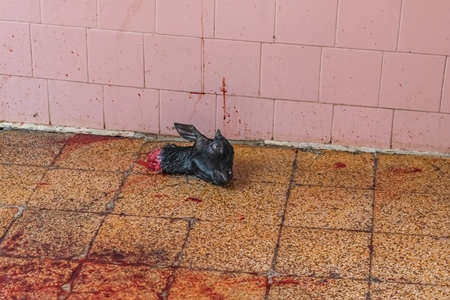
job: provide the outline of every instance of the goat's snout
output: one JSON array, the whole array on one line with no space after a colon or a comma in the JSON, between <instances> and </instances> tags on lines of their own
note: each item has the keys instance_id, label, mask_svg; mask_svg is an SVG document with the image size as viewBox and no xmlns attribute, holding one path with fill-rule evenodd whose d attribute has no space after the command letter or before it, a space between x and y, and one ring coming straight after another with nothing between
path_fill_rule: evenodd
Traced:
<instances>
[{"instance_id":1,"label":"goat's snout","mask_svg":"<svg viewBox=\"0 0 450 300\"><path fill-rule=\"evenodd\" d=\"M216 180L219 186L220 185L224 185L231 181L233 176L232 169L224 171L221 172L217 170L215 170Z\"/></svg>"}]
</instances>

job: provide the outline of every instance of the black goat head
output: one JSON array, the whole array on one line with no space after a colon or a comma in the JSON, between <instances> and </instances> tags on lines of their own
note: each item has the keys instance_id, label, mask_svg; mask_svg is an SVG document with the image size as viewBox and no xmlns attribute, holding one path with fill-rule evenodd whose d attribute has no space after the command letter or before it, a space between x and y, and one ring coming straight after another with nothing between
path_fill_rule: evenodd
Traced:
<instances>
[{"instance_id":1,"label":"black goat head","mask_svg":"<svg viewBox=\"0 0 450 300\"><path fill-rule=\"evenodd\" d=\"M175 123L175 128L181 137L189 141L194 142L189 156L185 156L185 166L188 168L186 174L194 175L203 180L217 185L222 186L226 184L232 180L233 172L234 151L232 146L226 138L222 136L220 130L217 130L213 139L208 138L201 133L192 125L190 125Z\"/></svg>"}]
</instances>

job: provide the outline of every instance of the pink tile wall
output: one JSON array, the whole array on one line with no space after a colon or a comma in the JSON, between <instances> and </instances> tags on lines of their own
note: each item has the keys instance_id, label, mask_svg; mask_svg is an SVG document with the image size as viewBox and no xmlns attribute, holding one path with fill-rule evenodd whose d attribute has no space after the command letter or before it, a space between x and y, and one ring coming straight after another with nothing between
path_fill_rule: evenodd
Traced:
<instances>
[{"instance_id":1,"label":"pink tile wall","mask_svg":"<svg viewBox=\"0 0 450 300\"><path fill-rule=\"evenodd\" d=\"M274 139L282 141L304 142L327 143L331 142L331 131L333 112L333 106L327 104L309 103L294 101L288 101L278 100L275 102L274 127Z\"/></svg>"},{"instance_id":2,"label":"pink tile wall","mask_svg":"<svg viewBox=\"0 0 450 300\"><path fill-rule=\"evenodd\" d=\"M403 52L409 52L433 54L450 55L450 28L449 24L450 8L450 1L434 0L423 1L421 0L404 0L403 5L402 22L400 26L399 39L399 50Z\"/></svg>"},{"instance_id":3,"label":"pink tile wall","mask_svg":"<svg viewBox=\"0 0 450 300\"><path fill-rule=\"evenodd\" d=\"M181 1L177 0L157 0L157 4L156 8L158 17L156 21L156 33L161 34L187 36L213 38L214 36L214 1L200 0Z\"/></svg>"},{"instance_id":4,"label":"pink tile wall","mask_svg":"<svg viewBox=\"0 0 450 300\"><path fill-rule=\"evenodd\" d=\"M450 137L449 133L450 123L450 115L446 114L422 112L408 111L396 111L393 126L392 147L395 149L403 149L423 151L436 151L440 152L450 148Z\"/></svg>"},{"instance_id":5,"label":"pink tile wall","mask_svg":"<svg viewBox=\"0 0 450 300\"><path fill-rule=\"evenodd\" d=\"M47 24L64 25L83 27L96 27L97 23L96 2L94 1L71 1L49 0L41 0L42 14L42 22Z\"/></svg>"},{"instance_id":6,"label":"pink tile wall","mask_svg":"<svg viewBox=\"0 0 450 300\"><path fill-rule=\"evenodd\" d=\"M441 112L450 113L450 61L448 58L447 60L446 68L445 72L444 87L442 100L441 105Z\"/></svg>"},{"instance_id":7,"label":"pink tile wall","mask_svg":"<svg viewBox=\"0 0 450 300\"><path fill-rule=\"evenodd\" d=\"M217 125L223 135L227 137L232 135L235 139L248 140L253 140L270 139L273 134L273 121L274 101L269 99L254 98L234 96L217 96Z\"/></svg>"},{"instance_id":8,"label":"pink tile wall","mask_svg":"<svg viewBox=\"0 0 450 300\"><path fill-rule=\"evenodd\" d=\"M202 63L202 54L201 50L202 44L201 39L197 38L171 36L145 35L145 81L147 87L162 89L192 91L200 91L201 87Z\"/></svg>"},{"instance_id":9,"label":"pink tile wall","mask_svg":"<svg viewBox=\"0 0 450 300\"><path fill-rule=\"evenodd\" d=\"M144 62L143 35L138 33L126 32L108 31L93 29L88 29L87 33L88 55L89 82L94 83L113 84L118 85L138 87L144 87Z\"/></svg>"},{"instance_id":10,"label":"pink tile wall","mask_svg":"<svg viewBox=\"0 0 450 300\"><path fill-rule=\"evenodd\" d=\"M328 143L351 146L436 151L450 153L449 133L450 121L450 2L441 0L218 0L214 1L132 0L59 1L55 0L0 0L0 121L139 131L174 135L173 122L193 123L203 132L211 137L217 128L230 139L254 140L271 139L282 141Z\"/></svg>"},{"instance_id":11,"label":"pink tile wall","mask_svg":"<svg viewBox=\"0 0 450 300\"><path fill-rule=\"evenodd\" d=\"M274 32L274 20L275 16L274 12L275 4L275 0L216 0L216 17L215 36L218 38L238 40L254 41L269 42L273 40Z\"/></svg>"},{"instance_id":12,"label":"pink tile wall","mask_svg":"<svg viewBox=\"0 0 450 300\"><path fill-rule=\"evenodd\" d=\"M157 90L112 86L104 86L103 91L104 117L105 127L110 129L119 130L131 130L141 132L159 132L159 93Z\"/></svg>"},{"instance_id":13,"label":"pink tile wall","mask_svg":"<svg viewBox=\"0 0 450 300\"><path fill-rule=\"evenodd\" d=\"M336 20L337 12L337 0L278 0L276 10L277 19L276 20L276 30L275 37L277 42L284 43L312 45L333 46L335 41Z\"/></svg>"},{"instance_id":14,"label":"pink tile wall","mask_svg":"<svg viewBox=\"0 0 450 300\"><path fill-rule=\"evenodd\" d=\"M178 135L173 126L174 122L190 124L194 124L203 134L210 136L214 134L215 130L216 116L215 117L216 107L216 96L212 95L205 95L193 93L166 91L160 91L160 133L165 134Z\"/></svg>"},{"instance_id":15,"label":"pink tile wall","mask_svg":"<svg viewBox=\"0 0 450 300\"><path fill-rule=\"evenodd\" d=\"M6 74L26 76L32 76L31 56L30 47L30 36L29 25L24 23L0 22L0 74Z\"/></svg>"},{"instance_id":16,"label":"pink tile wall","mask_svg":"<svg viewBox=\"0 0 450 300\"><path fill-rule=\"evenodd\" d=\"M104 128L103 111L102 86L92 84L50 80L48 85L50 120L52 125L59 125L76 127L99 128Z\"/></svg>"},{"instance_id":17,"label":"pink tile wall","mask_svg":"<svg viewBox=\"0 0 450 300\"><path fill-rule=\"evenodd\" d=\"M97 0L98 6L98 22L99 28L123 31L154 32L155 28L155 0L142 0L134 1L112 0Z\"/></svg>"},{"instance_id":18,"label":"pink tile wall","mask_svg":"<svg viewBox=\"0 0 450 300\"><path fill-rule=\"evenodd\" d=\"M366 1L354 0L341 0L339 3L338 21L336 35L336 47L369 49L376 50L396 50L397 44L397 35L400 18L400 13L401 1L389 0L370 0Z\"/></svg>"},{"instance_id":19,"label":"pink tile wall","mask_svg":"<svg viewBox=\"0 0 450 300\"><path fill-rule=\"evenodd\" d=\"M261 82L261 96L283 99L314 101L318 100L320 58L321 50L319 47L273 44L264 44L262 51Z\"/></svg>"},{"instance_id":20,"label":"pink tile wall","mask_svg":"<svg viewBox=\"0 0 450 300\"><path fill-rule=\"evenodd\" d=\"M31 24L31 33L33 60L33 72L36 77L55 79L64 79L76 81L87 81L87 63L86 40L86 30L82 28L78 28L35 24Z\"/></svg>"},{"instance_id":21,"label":"pink tile wall","mask_svg":"<svg viewBox=\"0 0 450 300\"><path fill-rule=\"evenodd\" d=\"M442 84L444 72L445 61L445 57L439 56L397 53L385 53L383 64L383 72L382 85L380 97L380 106L384 107L426 111L439 111L439 107L442 90Z\"/></svg>"},{"instance_id":22,"label":"pink tile wall","mask_svg":"<svg viewBox=\"0 0 450 300\"><path fill-rule=\"evenodd\" d=\"M15 122L23 122L41 124L49 124L49 115L47 91L47 81L43 79L0 75L0 120L3 120Z\"/></svg>"},{"instance_id":23,"label":"pink tile wall","mask_svg":"<svg viewBox=\"0 0 450 300\"><path fill-rule=\"evenodd\" d=\"M363 106L377 106L380 83L382 55L381 52L344 49L326 48L322 52L322 60L320 84L320 92L319 101L329 103L358 105Z\"/></svg>"},{"instance_id":24,"label":"pink tile wall","mask_svg":"<svg viewBox=\"0 0 450 300\"><path fill-rule=\"evenodd\" d=\"M40 16L40 4L39 0L0 0L0 20L8 20L28 22L35 22L39 23L41 19Z\"/></svg>"},{"instance_id":25,"label":"pink tile wall","mask_svg":"<svg viewBox=\"0 0 450 300\"><path fill-rule=\"evenodd\" d=\"M386 149L390 148L390 140L393 116L392 110L365 107L343 106L335 106L333 122L333 141L338 144L349 146L362 146L367 147L382 148Z\"/></svg>"}]
</instances>

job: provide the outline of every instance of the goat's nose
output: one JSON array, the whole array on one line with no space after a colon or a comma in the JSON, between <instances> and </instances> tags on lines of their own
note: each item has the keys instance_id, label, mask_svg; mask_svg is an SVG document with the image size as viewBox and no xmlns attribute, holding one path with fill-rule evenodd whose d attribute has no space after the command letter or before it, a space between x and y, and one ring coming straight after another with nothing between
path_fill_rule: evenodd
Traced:
<instances>
[{"instance_id":1,"label":"goat's nose","mask_svg":"<svg viewBox=\"0 0 450 300\"><path fill-rule=\"evenodd\" d=\"M225 183L229 182L231 178L230 173L231 172L227 171L223 172L223 173L217 170L214 172L218 175L219 175L220 180L224 182Z\"/></svg>"}]
</instances>

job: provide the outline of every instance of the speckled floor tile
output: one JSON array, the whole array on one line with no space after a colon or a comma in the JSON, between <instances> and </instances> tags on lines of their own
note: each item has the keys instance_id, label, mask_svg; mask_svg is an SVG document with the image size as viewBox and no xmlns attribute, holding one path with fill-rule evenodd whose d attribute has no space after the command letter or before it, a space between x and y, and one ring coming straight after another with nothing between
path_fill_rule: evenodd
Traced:
<instances>
[{"instance_id":1,"label":"speckled floor tile","mask_svg":"<svg viewBox=\"0 0 450 300\"><path fill-rule=\"evenodd\" d=\"M13 220L15 215L18 211L18 209L13 207L10 208L6 207L0 207L0 238L2 237L7 229L10 225Z\"/></svg>"},{"instance_id":2,"label":"speckled floor tile","mask_svg":"<svg viewBox=\"0 0 450 300\"><path fill-rule=\"evenodd\" d=\"M44 168L27 166L7 165L0 165L0 204L9 205L15 205L19 206L24 204L28 201L31 194L38 184L46 171Z\"/></svg>"},{"instance_id":3,"label":"speckled floor tile","mask_svg":"<svg viewBox=\"0 0 450 300\"><path fill-rule=\"evenodd\" d=\"M37 207L50 209L73 210L100 212L107 210L107 204L113 200L114 195L118 190L122 180L123 174L119 173L105 172L98 172L75 170L56 169L54 170L49 170L44 177L36 190L31 197L28 205L32 207Z\"/></svg>"},{"instance_id":4,"label":"speckled floor tile","mask_svg":"<svg viewBox=\"0 0 450 300\"><path fill-rule=\"evenodd\" d=\"M301 276L313 276L335 278L367 279L369 275L369 254L370 234L362 232L350 232L344 231L307 229L284 227L282 232L279 251L275 270L280 273Z\"/></svg>"},{"instance_id":5,"label":"speckled floor tile","mask_svg":"<svg viewBox=\"0 0 450 300\"><path fill-rule=\"evenodd\" d=\"M67 134L40 132L34 131L14 130L2 132L0 135L0 163L6 163L25 164L43 166L49 166L60 151L66 141L71 135Z\"/></svg>"},{"instance_id":6,"label":"speckled floor tile","mask_svg":"<svg viewBox=\"0 0 450 300\"><path fill-rule=\"evenodd\" d=\"M287 195L288 187L287 183L267 183L247 181L236 181L224 188L201 182L200 180L189 178L189 182L193 184L192 188L196 190L201 190L202 194L199 199L203 201L197 205L197 209L194 216L202 220L225 222L245 222L270 225L280 225L285 205Z\"/></svg>"},{"instance_id":7,"label":"speckled floor tile","mask_svg":"<svg viewBox=\"0 0 450 300\"><path fill-rule=\"evenodd\" d=\"M174 263L178 254L181 250L187 234L188 228L188 222L181 220L173 220L152 218L110 215L106 218L90 251L88 257L99 261L119 263L141 263L160 266L169 266Z\"/></svg>"},{"instance_id":8,"label":"speckled floor tile","mask_svg":"<svg viewBox=\"0 0 450 300\"><path fill-rule=\"evenodd\" d=\"M190 233L181 264L183 266L219 270L234 271L257 272L265 272L269 270L273 259L275 247L279 230L279 226L257 225L232 223L210 222L201 221L196 223L193 229Z\"/></svg>"},{"instance_id":9,"label":"speckled floor tile","mask_svg":"<svg viewBox=\"0 0 450 300\"><path fill-rule=\"evenodd\" d=\"M77 267L77 262L43 259L22 259L6 257L0 257L0 299L28 299L32 300L53 299L58 299L62 296L67 296L68 292L62 288L69 280L73 271Z\"/></svg>"},{"instance_id":10,"label":"speckled floor tile","mask_svg":"<svg viewBox=\"0 0 450 300\"><path fill-rule=\"evenodd\" d=\"M409 192L450 194L450 158L403 155L398 155L378 154L378 161L376 185L376 189L392 190L402 192Z\"/></svg>"},{"instance_id":11,"label":"speckled floor tile","mask_svg":"<svg viewBox=\"0 0 450 300\"><path fill-rule=\"evenodd\" d=\"M143 139L126 138L102 136L86 135L76 135L69 139L61 154L56 161L55 166L63 168L108 171L124 171L130 169L133 163L136 159L143 143Z\"/></svg>"},{"instance_id":12,"label":"speckled floor tile","mask_svg":"<svg viewBox=\"0 0 450 300\"><path fill-rule=\"evenodd\" d=\"M240 145L233 145L235 154L233 169L234 174L233 175L234 180L241 181L275 182L288 184L290 179L296 150L291 148L260 147Z\"/></svg>"},{"instance_id":13,"label":"speckled floor tile","mask_svg":"<svg viewBox=\"0 0 450 300\"><path fill-rule=\"evenodd\" d=\"M153 299L157 300L159 295L165 287L169 276L171 275L172 271L167 269L159 269L142 266L127 266L108 264L84 263L80 273L74 281L72 287L72 295L67 299Z\"/></svg>"},{"instance_id":14,"label":"speckled floor tile","mask_svg":"<svg viewBox=\"0 0 450 300\"><path fill-rule=\"evenodd\" d=\"M317 187L296 186L291 189L284 225L291 226L334 229L343 229L369 231L372 223L372 213L373 191L369 190Z\"/></svg>"},{"instance_id":15,"label":"speckled floor tile","mask_svg":"<svg viewBox=\"0 0 450 300\"><path fill-rule=\"evenodd\" d=\"M194 216L194 212L200 203L200 199L202 195L202 191L197 189L190 184L188 184L185 176L144 175L136 175L132 174L127 179L115 204L114 213L126 214L142 216L171 217L183 218Z\"/></svg>"},{"instance_id":16,"label":"speckled floor tile","mask_svg":"<svg viewBox=\"0 0 450 300\"><path fill-rule=\"evenodd\" d=\"M59 211L46 211L32 210L26 209L20 218L18 218L7 234L4 241L0 245L0 255L36 256L58 258L70 258L77 257L85 253L89 244L100 225L102 217L94 214Z\"/></svg>"},{"instance_id":17,"label":"speckled floor tile","mask_svg":"<svg viewBox=\"0 0 450 300\"><path fill-rule=\"evenodd\" d=\"M341 187L369 188L373 186L374 162L374 155L369 153L355 153L331 151L323 150L311 152L303 151L299 150L297 156L296 164L297 168L294 173L294 182L306 185L313 185Z\"/></svg>"},{"instance_id":18,"label":"speckled floor tile","mask_svg":"<svg viewBox=\"0 0 450 300\"><path fill-rule=\"evenodd\" d=\"M439 236L444 237L450 237L450 195L406 193L382 190L375 193L375 213L374 230L377 232L385 232L411 234Z\"/></svg>"},{"instance_id":19,"label":"speckled floor tile","mask_svg":"<svg viewBox=\"0 0 450 300\"><path fill-rule=\"evenodd\" d=\"M382 281L393 281L401 283L448 284L450 280L450 238L436 238L425 236L420 236L397 234L381 234L375 233L373 239L373 245L374 253L372 263L372 275L376 278Z\"/></svg>"},{"instance_id":20,"label":"speckled floor tile","mask_svg":"<svg viewBox=\"0 0 450 300\"><path fill-rule=\"evenodd\" d=\"M372 283L371 288L371 298L369 298L373 300L396 299L404 299L427 300L437 300L450 299L450 286L423 285L409 284L387 283Z\"/></svg>"},{"instance_id":21,"label":"speckled floor tile","mask_svg":"<svg viewBox=\"0 0 450 300\"><path fill-rule=\"evenodd\" d=\"M180 269L176 272L174 282L170 290L168 300L190 300L229 299L233 299L237 300L248 299L263 300L266 292L267 277L249 275L245 274L216 272L205 272L190 270Z\"/></svg>"},{"instance_id":22,"label":"speckled floor tile","mask_svg":"<svg viewBox=\"0 0 450 300\"><path fill-rule=\"evenodd\" d=\"M273 280L268 299L273 300L319 299L328 299L332 300L339 299L367 299L366 296L368 292L368 284L366 281L362 281L339 279L325 279L289 277L275 277Z\"/></svg>"}]
</instances>

